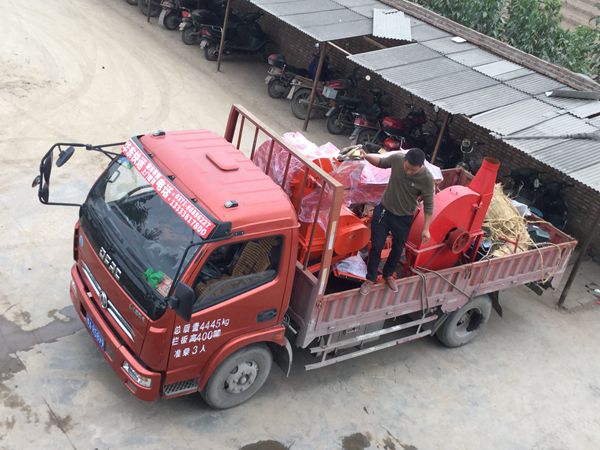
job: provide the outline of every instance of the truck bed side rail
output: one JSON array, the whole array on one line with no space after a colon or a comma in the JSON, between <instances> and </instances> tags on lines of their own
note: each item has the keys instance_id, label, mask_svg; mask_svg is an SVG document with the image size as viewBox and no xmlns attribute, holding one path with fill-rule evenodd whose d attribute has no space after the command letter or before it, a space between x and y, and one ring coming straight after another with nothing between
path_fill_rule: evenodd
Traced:
<instances>
[{"instance_id":1,"label":"truck bed side rail","mask_svg":"<svg viewBox=\"0 0 600 450\"><path fill-rule=\"evenodd\" d=\"M311 297L302 299L309 312L325 291L333 252L333 244L342 204L344 187L324 170L286 142L277 134L241 105L234 104L231 109L224 136L226 140L230 142L239 150L243 152L268 175L289 195L291 191L290 181L295 177L297 182L292 200L297 213L300 217L301 202L309 188L318 201L310 215L312 219L312 231L307 246L306 256L297 266L299 270L307 272L304 278L313 288L307 287L305 293L311 292ZM311 271L308 271L310 254L314 244L315 232L319 223L325 226L325 244L320 262L310 261ZM257 152L264 141L268 142L268 148L263 166L256 161ZM274 173L272 164L276 156L281 164L282 171ZM316 278L311 274L317 274ZM265 155L261 154L264 160Z\"/></svg>"}]
</instances>

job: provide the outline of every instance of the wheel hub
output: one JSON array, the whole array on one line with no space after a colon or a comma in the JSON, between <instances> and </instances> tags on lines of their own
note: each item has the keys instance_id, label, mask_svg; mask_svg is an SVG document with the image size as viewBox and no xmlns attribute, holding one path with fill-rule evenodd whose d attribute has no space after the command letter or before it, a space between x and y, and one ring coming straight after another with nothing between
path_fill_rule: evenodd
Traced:
<instances>
[{"instance_id":1,"label":"wheel hub","mask_svg":"<svg viewBox=\"0 0 600 450\"><path fill-rule=\"evenodd\" d=\"M225 387L228 392L236 394L243 392L252 386L258 374L258 365L253 361L248 361L241 363L232 370L226 380Z\"/></svg>"}]
</instances>

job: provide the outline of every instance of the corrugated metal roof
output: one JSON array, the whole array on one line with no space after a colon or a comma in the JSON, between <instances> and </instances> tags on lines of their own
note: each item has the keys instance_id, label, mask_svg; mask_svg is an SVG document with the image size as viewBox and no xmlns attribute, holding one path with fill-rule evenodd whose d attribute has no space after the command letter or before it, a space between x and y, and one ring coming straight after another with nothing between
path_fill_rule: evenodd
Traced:
<instances>
[{"instance_id":1,"label":"corrugated metal roof","mask_svg":"<svg viewBox=\"0 0 600 450\"><path fill-rule=\"evenodd\" d=\"M385 79L397 85L402 86L411 83L438 77L456 72L469 70L467 67L443 57L441 56L433 59L381 70L378 73Z\"/></svg>"},{"instance_id":2,"label":"corrugated metal roof","mask_svg":"<svg viewBox=\"0 0 600 450\"><path fill-rule=\"evenodd\" d=\"M371 8L379 3L371 0L248 0L252 3L269 13L321 42L372 34L372 19L355 11L351 11L347 6Z\"/></svg>"},{"instance_id":3,"label":"corrugated metal roof","mask_svg":"<svg viewBox=\"0 0 600 450\"><path fill-rule=\"evenodd\" d=\"M432 26L428 24L422 24L420 25L412 27L412 40L419 42L423 42L431 40L438 39L442 37L448 37L452 35L438 28Z\"/></svg>"},{"instance_id":4,"label":"corrugated metal roof","mask_svg":"<svg viewBox=\"0 0 600 450\"><path fill-rule=\"evenodd\" d=\"M503 59L498 56L484 50L477 48L457 53L449 54L448 58L470 67L478 66L498 61Z\"/></svg>"},{"instance_id":5,"label":"corrugated metal roof","mask_svg":"<svg viewBox=\"0 0 600 450\"><path fill-rule=\"evenodd\" d=\"M433 101L436 105L452 114L463 114L470 116L487 111L519 101L528 98L527 94L521 92L502 84L497 84L492 86L440 100Z\"/></svg>"},{"instance_id":6,"label":"corrugated metal roof","mask_svg":"<svg viewBox=\"0 0 600 450\"><path fill-rule=\"evenodd\" d=\"M394 9L384 9L376 8L374 9L373 24L373 36L383 38L410 41L412 40L411 26L410 21L401 11Z\"/></svg>"},{"instance_id":7,"label":"corrugated metal roof","mask_svg":"<svg viewBox=\"0 0 600 450\"><path fill-rule=\"evenodd\" d=\"M501 135L508 135L548 120L561 114L561 110L536 99L532 98L477 115L471 118L472 122Z\"/></svg>"},{"instance_id":8,"label":"corrugated metal roof","mask_svg":"<svg viewBox=\"0 0 600 450\"><path fill-rule=\"evenodd\" d=\"M503 81L511 80L517 78L522 77L529 74L533 74L535 72L531 70L526 68L522 68L517 70L496 75L494 78L499 79L497 80L505 82Z\"/></svg>"},{"instance_id":9,"label":"corrugated metal roof","mask_svg":"<svg viewBox=\"0 0 600 450\"><path fill-rule=\"evenodd\" d=\"M522 136L551 136L572 134L579 133L588 133L596 131L594 127L568 114L563 115L550 119L526 129L521 130L511 135L511 137ZM558 144L568 139L527 139L519 140L511 139L507 141L511 146L530 154Z\"/></svg>"},{"instance_id":10,"label":"corrugated metal roof","mask_svg":"<svg viewBox=\"0 0 600 450\"><path fill-rule=\"evenodd\" d=\"M467 70L467 71L451 73L438 78L417 82L403 87L412 93L428 100L433 101L483 88L499 82L477 72Z\"/></svg>"},{"instance_id":11,"label":"corrugated metal roof","mask_svg":"<svg viewBox=\"0 0 600 450\"><path fill-rule=\"evenodd\" d=\"M532 74L506 81L506 84L534 96L559 87L565 87L565 85L557 81L537 73Z\"/></svg>"},{"instance_id":12,"label":"corrugated metal roof","mask_svg":"<svg viewBox=\"0 0 600 450\"><path fill-rule=\"evenodd\" d=\"M476 45L467 42L459 43L452 41L452 37L447 37L445 38L437 39L424 42L423 45L436 51L444 55L447 55L455 53L463 52L467 50L476 49L477 47Z\"/></svg>"},{"instance_id":13,"label":"corrugated metal roof","mask_svg":"<svg viewBox=\"0 0 600 450\"><path fill-rule=\"evenodd\" d=\"M580 170L573 172L570 176L574 179L590 187L599 192L600 192L600 164L596 164Z\"/></svg>"},{"instance_id":14,"label":"corrugated metal roof","mask_svg":"<svg viewBox=\"0 0 600 450\"><path fill-rule=\"evenodd\" d=\"M590 140L576 139L572 139L541 150L532 155L537 159L552 167L556 168L570 175L575 172L600 163L600 142Z\"/></svg>"},{"instance_id":15,"label":"corrugated metal roof","mask_svg":"<svg viewBox=\"0 0 600 450\"><path fill-rule=\"evenodd\" d=\"M406 45L388 48L359 54L348 56L348 59L368 69L375 71L386 68L393 67L439 57L438 53L420 44L415 43Z\"/></svg>"},{"instance_id":16,"label":"corrugated metal roof","mask_svg":"<svg viewBox=\"0 0 600 450\"><path fill-rule=\"evenodd\" d=\"M570 109L569 112L577 117L584 118L592 116L600 113L600 101L594 101L596 102L591 102L586 105L583 105L573 109Z\"/></svg>"},{"instance_id":17,"label":"corrugated metal roof","mask_svg":"<svg viewBox=\"0 0 600 450\"><path fill-rule=\"evenodd\" d=\"M546 103L551 104L560 108L567 110L572 109L588 104L591 100L576 99L560 97L548 97L544 93L536 95L536 98Z\"/></svg>"},{"instance_id":18,"label":"corrugated metal roof","mask_svg":"<svg viewBox=\"0 0 600 450\"><path fill-rule=\"evenodd\" d=\"M595 126L600 129L600 116L598 116L598 117L590 119L587 120L587 122Z\"/></svg>"},{"instance_id":19,"label":"corrugated metal roof","mask_svg":"<svg viewBox=\"0 0 600 450\"><path fill-rule=\"evenodd\" d=\"M524 67L506 60L502 60L474 67L474 71L475 70L484 74L495 78L500 75L518 70Z\"/></svg>"}]
</instances>

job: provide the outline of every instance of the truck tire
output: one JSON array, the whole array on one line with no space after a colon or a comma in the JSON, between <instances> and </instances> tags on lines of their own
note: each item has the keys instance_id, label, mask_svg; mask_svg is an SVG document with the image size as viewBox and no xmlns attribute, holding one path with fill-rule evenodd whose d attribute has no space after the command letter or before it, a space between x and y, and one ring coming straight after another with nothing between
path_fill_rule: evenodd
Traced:
<instances>
[{"instance_id":1,"label":"truck tire","mask_svg":"<svg viewBox=\"0 0 600 450\"><path fill-rule=\"evenodd\" d=\"M460 347L470 342L478 336L482 327L488 320L491 314L492 304L490 297L485 295L472 298L466 305L451 313L439 330L437 331L436 336L441 343L450 348Z\"/></svg>"},{"instance_id":2,"label":"truck tire","mask_svg":"<svg viewBox=\"0 0 600 450\"><path fill-rule=\"evenodd\" d=\"M201 394L206 403L214 409L227 409L238 405L250 399L263 385L267 379L271 369L273 358L271 352L265 344L256 344L239 350L224 360L211 376L204 390Z\"/></svg>"}]
</instances>

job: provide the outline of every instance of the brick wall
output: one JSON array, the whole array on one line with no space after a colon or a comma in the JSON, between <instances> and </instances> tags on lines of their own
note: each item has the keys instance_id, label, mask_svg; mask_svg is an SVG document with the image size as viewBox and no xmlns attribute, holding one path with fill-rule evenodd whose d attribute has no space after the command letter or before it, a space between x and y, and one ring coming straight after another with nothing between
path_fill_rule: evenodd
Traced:
<instances>
[{"instance_id":1,"label":"brick wall","mask_svg":"<svg viewBox=\"0 0 600 450\"><path fill-rule=\"evenodd\" d=\"M505 181L511 169L522 167L534 167L544 172L541 176L542 181L559 180L576 185L565 190L564 194L569 210L569 218L566 231L580 240L589 232L593 215L600 209L600 194L580 184L522 152L513 148L504 142L491 137L488 131L470 122L465 116L454 116L449 125L450 136L456 139L468 138L472 141L484 142L480 149L484 155L497 157L501 162L502 166L499 178ZM310 37L270 15L266 14L261 19L262 27L271 37L290 64L303 67L307 66L316 50L316 41ZM361 68L358 75L361 89L359 94L365 99L369 97L368 88L377 87L382 89L392 98L392 105L389 109L395 116L404 116L408 111L407 104L411 104L424 110L431 122L437 118L441 122L442 116L437 115L431 104L386 81L366 70ZM337 45L354 54L375 50L380 47L360 37L336 41ZM346 59L346 55L335 49L329 48L328 53L333 67L343 73L352 71L356 66ZM596 256L600 255L600 230L597 230L591 245L591 252ZM236 7L241 10L248 8L248 2L238 2ZM362 79L367 73L373 78L368 83ZM429 121L427 131L433 132L434 128ZM390 42L383 42L386 46L390 46Z\"/></svg>"}]
</instances>

